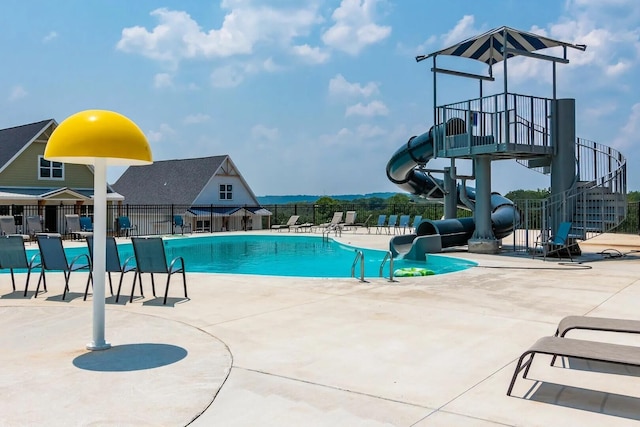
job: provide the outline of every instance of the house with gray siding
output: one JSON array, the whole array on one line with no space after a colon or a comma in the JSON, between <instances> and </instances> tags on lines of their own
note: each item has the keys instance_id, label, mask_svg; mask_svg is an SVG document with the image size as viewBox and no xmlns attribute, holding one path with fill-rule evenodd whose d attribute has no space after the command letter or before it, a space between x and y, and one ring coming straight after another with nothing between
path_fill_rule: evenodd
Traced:
<instances>
[{"instance_id":1,"label":"house with gray siding","mask_svg":"<svg viewBox=\"0 0 640 427\"><path fill-rule=\"evenodd\" d=\"M255 195L228 154L208 157L154 161L151 165L129 167L112 186L115 192L124 196L125 201L122 207L123 215L130 211L130 220L140 228L155 234L172 233L173 215L182 215L186 222L195 231L255 230L263 228L263 222L267 224L271 212L261 207ZM150 207L147 211L144 206Z\"/></svg>"}]
</instances>

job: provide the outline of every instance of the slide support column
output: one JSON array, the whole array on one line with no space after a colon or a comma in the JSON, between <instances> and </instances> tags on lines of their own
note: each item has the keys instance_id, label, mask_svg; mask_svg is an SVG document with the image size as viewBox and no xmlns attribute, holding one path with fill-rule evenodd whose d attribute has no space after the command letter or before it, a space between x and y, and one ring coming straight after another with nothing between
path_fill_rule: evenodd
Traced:
<instances>
[{"instance_id":1,"label":"slide support column","mask_svg":"<svg viewBox=\"0 0 640 427\"><path fill-rule=\"evenodd\" d=\"M455 166L450 167L444 167L444 188L445 192L444 203L444 219L455 219L457 216L457 200L458 198L455 178L456 170Z\"/></svg>"},{"instance_id":2,"label":"slide support column","mask_svg":"<svg viewBox=\"0 0 640 427\"><path fill-rule=\"evenodd\" d=\"M472 237L468 242L468 250L472 253L481 253L494 254L499 252L499 242L495 237L492 227L491 216L491 156L475 156L473 160L475 167L477 184L474 216L475 224L475 230Z\"/></svg>"},{"instance_id":3,"label":"slide support column","mask_svg":"<svg viewBox=\"0 0 640 427\"><path fill-rule=\"evenodd\" d=\"M552 159L551 170L551 195L558 199L569 190L575 188L576 174L576 151L575 146L576 142L575 119L575 99L557 99L552 104L553 130L552 134L554 139L552 142L555 146L556 152ZM553 231L557 230L560 223L566 221L572 221L575 208L575 199L566 197L565 203L561 205L562 209L555 209L550 212L550 226Z\"/></svg>"}]
</instances>

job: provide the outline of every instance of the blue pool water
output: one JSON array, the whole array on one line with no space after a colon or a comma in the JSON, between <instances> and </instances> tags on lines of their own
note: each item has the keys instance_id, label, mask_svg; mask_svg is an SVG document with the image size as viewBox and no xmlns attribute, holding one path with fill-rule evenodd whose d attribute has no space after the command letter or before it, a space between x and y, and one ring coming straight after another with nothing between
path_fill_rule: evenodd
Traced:
<instances>
[{"instance_id":1,"label":"blue pool water","mask_svg":"<svg viewBox=\"0 0 640 427\"><path fill-rule=\"evenodd\" d=\"M356 255L355 248L316 236L229 235L165 239L165 247L168 259L180 256L184 258L187 272L196 272L267 275L282 276L342 278L351 276L351 268ZM478 265L474 262L438 255L429 255L426 263L401 260L394 260L394 269L409 267L420 267L432 270L438 275L462 270ZM366 277L378 277L380 265L385 255L385 251L366 249L361 249L364 255ZM134 254L131 243L118 244L121 261ZM86 248L69 248L66 253L71 257L81 253L87 253ZM384 275L388 276L389 266L385 265ZM356 268L356 277L360 275L360 264Z\"/></svg>"}]
</instances>

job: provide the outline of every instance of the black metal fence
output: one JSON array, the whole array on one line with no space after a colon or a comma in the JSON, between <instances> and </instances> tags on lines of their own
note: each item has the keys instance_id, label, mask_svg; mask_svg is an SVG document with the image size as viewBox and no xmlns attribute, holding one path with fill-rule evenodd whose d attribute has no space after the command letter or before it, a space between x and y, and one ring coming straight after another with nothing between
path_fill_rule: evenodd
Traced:
<instances>
[{"instance_id":1,"label":"black metal fence","mask_svg":"<svg viewBox=\"0 0 640 427\"><path fill-rule=\"evenodd\" d=\"M442 219L444 212L444 206L437 202L409 203L395 204L375 202L370 203L362 202L357 203L336 201L328 204L303 203L275 205L249 206L233 209L223 206L211 205L197 206L175 205L109 205L107 215L107 228L109 233L116 235L120 234L119 218L124 216L128 217L132 225L136 226L136 233L142 235L172 234L176 231L173 226L173 216L183 215L194 231L215 231L261 229L269 229L272 224L285 224L291 215L299 215L299 222L317 224L330 222L335 211L355 211L357 215L355 222L375 226L379 215L420 215L425 219ZM14 215L17 232L27 234L26 221L27 216L39 216L44 231L68 234L64 219L66 214L77 214L93 218L93 205L37 205L0 205L0 215ZM640 202L630 202L628 206L628 217L613 232L631 234L640 234ZM458 217L468 217L472 215L469 210L458 209ZM260 207L267 210L272 214L261 216L256 213ZM253 224L259 218L262 224Z\"/></svg>"},{"instance_id":2,"label":"black metal fence","mask_svg":"<svg viewBox=\"0 0 640 427\"><path fill-rule=\"evenodd\" d=\"M617 233L630 234L640 234L640 202L629 202L627 208L627 216L623 222L613 231Z\"/></svg>"}]
</instances>

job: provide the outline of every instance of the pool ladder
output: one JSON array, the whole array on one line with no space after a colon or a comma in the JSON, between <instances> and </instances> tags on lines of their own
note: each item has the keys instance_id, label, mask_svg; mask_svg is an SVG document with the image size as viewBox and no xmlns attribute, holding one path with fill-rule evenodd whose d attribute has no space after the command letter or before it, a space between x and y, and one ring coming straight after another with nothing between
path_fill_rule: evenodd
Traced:
<instances>
[{"instance_id":1,"label":"pool ladder","mask_svg":"<svg viewBox=\"0 0 640 427\"><path fill-rule=\"evenodd\" d=\"M351 277L355 277L355 269L359 261L360 263L360 282L365 282L365 259L364 254L361 250L355 249L356 255L351 268ZM384 267L387 261L389 261L389 281L394 283L393 274L393 255L391 251L387 251L379 269L379 277L384 277L383 274Z\"/></svg>"},{"instance_id":2,"label":"pool ladder","mask_svg":"<svg viewBox=\"0 0 640 427\"><path fill-rule=\"evenodd\" d=\"M328 226L325 230L322 231L323 239L323 241L329 241L331 232L334 232L336 237L340 236L341 238L342 232L342 226L338 224L334 225L332 225Z\"/></svg>"},{"instance_id":3,"label":"pool ladder","mask_svg":"<svg viewBox=\"0 0 640 427\"><path fill-rule=\"evenodd\" d=\"M393 265L394 261L393 260L393 255L391 251L387 251L386 255L385 255L379 269L379 277L384 277L383 274L383 270L386 262L389 260L389 282L394 282L393 275L394 270Z\"/></svg>"},{"instance_id":4,"label":"pool ladder","mask_svg":"<svg viewBox=\"0 0 640 427\"><path fill-rule=\"evenodd\" d=\"M356 255L351 268L351 277L355 277L355 269L358 262L360 262L360 282L365 282L365 267L364 260L365 260L363 252L361 250L355 249Z\"/></svg>"}]
</instances>

